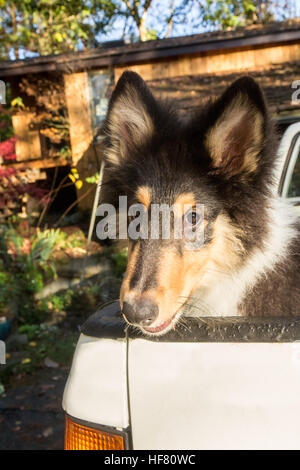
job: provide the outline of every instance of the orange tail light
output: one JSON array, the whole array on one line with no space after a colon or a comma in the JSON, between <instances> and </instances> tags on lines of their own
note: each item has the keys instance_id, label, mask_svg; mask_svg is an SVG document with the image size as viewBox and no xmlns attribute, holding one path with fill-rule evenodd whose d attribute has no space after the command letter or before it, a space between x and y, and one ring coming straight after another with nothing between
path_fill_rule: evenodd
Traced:
<instances>
[{"instance_id":1,"label":"orange tail light","mask_svg":"<svg viewBox=\"0 0 300 470\"><path fill-rule=\"evenodd\" d=\"M68 416L66 416L65 433L65 450L124 450L125 448L124 438L120 435L85 426L72 421Z\"/></svg>"}]
</instances>

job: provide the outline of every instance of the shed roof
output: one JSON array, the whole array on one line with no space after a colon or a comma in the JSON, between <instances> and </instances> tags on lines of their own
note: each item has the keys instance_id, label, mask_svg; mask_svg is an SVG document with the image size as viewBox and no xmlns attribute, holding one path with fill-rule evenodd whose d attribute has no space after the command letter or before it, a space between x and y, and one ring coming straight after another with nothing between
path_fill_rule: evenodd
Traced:
<instances>
[{"instance_id":1,"label":"shed roof","mask_svg":"<svg viewBox=\"0 0 300 470\"><path fill-rule=\"evenodd\" d=\"M183 55L227 49L260 46L268 44L300 42L300 18L282 22L277 22L261 26L254 26L226 31L217 31L181 37L177 37L122 45L109 47L105 44L101 47L81 52L76 52L58 55L40 56L23 60L0 62L0 78L12 76L51 71L55 71L67 73L98 67L104 67L151 61L158 59Z\"/></svg>"}]
</instances>

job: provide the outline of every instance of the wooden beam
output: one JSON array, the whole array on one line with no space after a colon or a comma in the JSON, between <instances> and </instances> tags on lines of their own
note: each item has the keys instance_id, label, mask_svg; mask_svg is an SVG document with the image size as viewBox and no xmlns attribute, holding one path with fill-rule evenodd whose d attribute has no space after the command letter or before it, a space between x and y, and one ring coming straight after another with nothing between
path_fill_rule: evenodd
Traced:
<instances>
[{"instance_id":1,"label":"wooden beam","mask_svg":"<svg viewBox=\"0 0 300 470\"><path fill-rule=\"evenodd\" d=\"M34 160L18 162L2 165L3 168L28 169L32 168L45 169L60 166L65 166L71 163L64 157L62 158L50 159L46 159Z\"/></svg>"}]
</instances>

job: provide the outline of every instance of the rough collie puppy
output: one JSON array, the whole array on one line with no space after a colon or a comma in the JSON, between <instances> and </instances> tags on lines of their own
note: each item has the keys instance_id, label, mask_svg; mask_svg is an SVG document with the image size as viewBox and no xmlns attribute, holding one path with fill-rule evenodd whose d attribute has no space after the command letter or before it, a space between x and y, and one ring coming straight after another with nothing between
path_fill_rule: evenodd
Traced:
<instances>
[{"instance_id":1,"label":"rough collie puppy","mask_svg":"<svg viewBox=\"0 0 300 470\"><path fill-rule=\"evenodd\" d=\"M164 334L175 325L186 305L190 303L196 306L199 316L230 316L241 315L264 316L300 315L299 260L300 256L299 229L290 208L277 200L273 183L275 171L276 142L263 95L257 83L249 77L243 77L233 83L220 98L206 105L200 112L183 121L170 106L156 100L140 76L132 72L125 72L118 82L111 99L104 128L106 136L104 148L106 166L102 200L118 206L119 195L126 195L129 204L140 203L145 207L146 219L152 218L150 208L156 204L164 204L174 209L173 223L176 217L192 231L201 228L204 242L193 250L183 235L180 239L171 236L168 240L161 236L128 240L128 264L120 294L121 311L128 322L137 326L146 334ZM204 207L201 215L197 207Z\"/></svg>"}]
</instances>

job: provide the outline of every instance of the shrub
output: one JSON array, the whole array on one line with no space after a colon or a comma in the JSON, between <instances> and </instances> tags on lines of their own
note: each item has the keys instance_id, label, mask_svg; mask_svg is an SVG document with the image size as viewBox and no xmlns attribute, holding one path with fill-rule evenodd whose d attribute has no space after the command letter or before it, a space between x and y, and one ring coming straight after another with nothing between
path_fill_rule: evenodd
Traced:
<instances>
[{"instance_id":1,"label":"shrub","mask_svg":"<svg viewBox=\"0 0 300 470\"><path fill-rule=\"evenodd\" d=\"M54 261L51 257L52 252L57 241L60 235L60 231L52 229L41 232L39 230L32 235L23 236L12 227L3 226L0 235L0 253L1 257L0 268L0 306L7 307L13 303L17 312L17 319L19 323L33 323L34 321L41 322L41 317L45 317L47 310L46 303L35 301L34 295L42 289L46 280L54 278L56 274ZM11 312L12 317L16 312Z\"/></svg>"}]
</instances>

